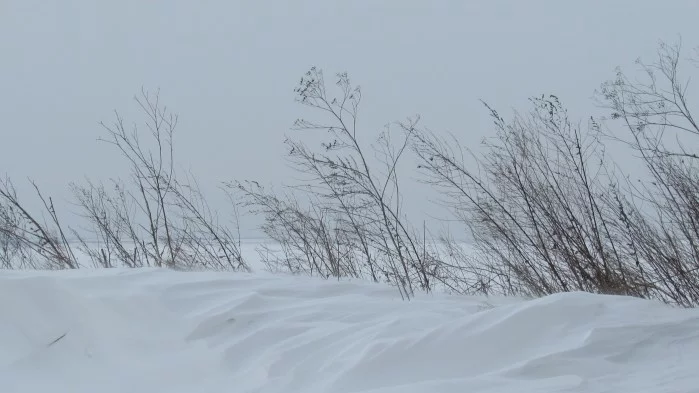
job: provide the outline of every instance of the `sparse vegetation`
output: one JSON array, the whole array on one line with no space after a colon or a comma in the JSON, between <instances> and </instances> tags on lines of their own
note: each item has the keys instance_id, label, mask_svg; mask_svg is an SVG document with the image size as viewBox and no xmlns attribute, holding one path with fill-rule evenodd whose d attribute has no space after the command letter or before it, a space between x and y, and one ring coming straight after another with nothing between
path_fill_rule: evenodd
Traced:
<instances>
[{"instance_id":1,"label":"sparse vegetation","mask_svg":"<svg viewBox=\"0 0 699 393\"><path fill-rule=\"evenodd\" d=\"M230 226L221 224L217 213L210 208L197 183L191 175L180 181L175 166L173 138L178 118L160 103L159 95L143 91L135 100L146 119L140 127L134 122L133 128L128 128L123 118L117 112L113 124L100 123L107 135L99 140L115 146L129 166L131 174L129 180L113 179L107 185L86 180L84 184L72 183L71 188L86 225L82 228L69 230L78 241L70 243L50 198L44 198L36 184L32 183L51 221L45 223L35 218L21 202L9 178L0 184L0 204L2 263L4 268L80 268L74 249L86 255L93 267L143 267L147 266L186 269L249 270L240 251L240 237L235 222Z\"/></svg>"},{"instance_id":2,"label":"sparse vegetation","mask_svg":"<svg viewBox=\"0 0 699 393\"><path fill-rule=\"evenodd\" d=\"M526 115L517 114L508 122L496 111L489 107L497 134L484 142L482 154L478 155L460 147L456 138L448 140L427 132L416 132L414 147L427 180L442 192L452 210L471 231L477 253L464 267L473 287L482 292L538 296L564 291L581 291L638 296L689 307L698 305L699 274L697 218L699 214L697 156L685 139L699 133L690 110L686 83L679 79L680 47L662 44L656 64L642 66L647 80L632 81L619 70L616 79L602 85L601 98L612 111L612 119L621 119L629 134L610 133L599 121L591 119L583 126L572 123L557 96L543 96L532 99L532 110ZM606 154L605 140L625 140L640 157L651 178L632 182ZM459 264L468 261L453 242L448 242L449 255L457 255ZM473 159L471 166L463 159L465 155Z\"/></svg>"},{"instance_id":3,"label":"sparse vegetation","mask_svg":"<svg viewBox=\"0 0 699 393\"><path fill-rule=\"evenodd\" d=\"M324 132L327 137L317 148L312 148L298 139L287 139L290 162L299 173L307 176L307 182L290 186L291 191L284 196L275 196L250 183L238 183L234 186L241 191L246 204L256 212L264 214L266 221L263 228L266 234L282 246L283 259L266 251L262 254L265 264L276 270L284 267L293 273L302 272L329 277L355 277L388 282L398 287L404 299L412 297L416 289L429 291L432 287L430 273L433 269L434 259L426 253L425 245L408 221L402 209L398 165L409 145L412 131L408 126L397 142L389 129L380 133L372 146L365 147L358 131L358 117L361 100L361 89L351 84L347 74L338 74L333 82L338 88L337 97L329 93L322 71L312 68L301 80L296 92L299 103L322 115L318 121L302 119L296 120L295 131ZM295 196L293 192L300 193L302 197Z\"/></svg>"},{"instance_id":4,"label":"sparse vegetation","mask_svg":"<svg viewBox=\"0 0 699 393\"><path fill-rule=\"evenodd\" d=\"M34 182L30 182L50 220L45 220L29 211L22 203L10 178L0 179L0 262L3 268L54 269L74 269L79 267L77 259L74 254L51 198L46 198Z\"/></svg>"},{"instance_id":5,"label":"sparse vegetation","mask_svg":"<svg viewBox=\"0 0 699 393\"><path fill-rule=\"evenodd\" d=\"M527 115L517 115L509 123L494 110L490 108L497 134L490 140L484 141L482 155L471 154L476 165L468 167L461 158L465 153L456 140L446 140L425 132L416 134L415 149L428 182L442 191L455 214L470 228L479 257L467 269L475 284L485 292L538 296L564 291L582 291L639 295L637 284L640 276L623 243L623 230L613 197L617 192L615 174L610 171L599 136L599 125L593 121L585 128L573 124L557 97L551 96L532 99L533 110Z\"/></svg>"},{"instance_id":6,"label":"sparse vegetation","mask_svg":"<svg viewBox=\"0 0 699 393\"><path fill-rule=\"evenodd\" d=\"M645 79L634 79L621 71L599 91L599 100L610 112L610 119L589 119L581 124L570 117L563 103L553 94L532 98L530 110L507 118L486 104L496 132L478 148L460 146L458 136L445 137L421 128L416 117L374 134L360 129L361 90L342 72L327 85L323 72L314 68L304 75L295 91L299 102L313 120L299 119L286 142L289 162L302 178L296 183L284 185L280 192L253 181L234 181L224 184L237 218L238 207L263 217L262 231L275 243L257 250L268 270L333 278L357 278L393 284L407 300L418 291L446 290L450 292L539 296L566 290L637 296L688 307L699 305L699 157L692 140L699 135L699 125L693 116L688 77L683 77L681 47L661 44L655 63L639 63ZM237 219L226 226L208 204L193 176L179 176L175 163L173 138L178 118L160 104L159 95L143 91L136 101L146 118L142 125L129 128L117 112L115 122L102 125L106 136L101 140L115 146L131 169L130 177L99 184L88 180L70 186L87 225L79 230L64 228L52 202L32 183L47 220L26 209L9 178L0 183L0 263L3 268L79 268L74 249L84 253L95 267L132 267L153 266L185 269L250 270L242 256ZM405 213L400 173L413 154L423 181L437 191L473 239L474 250L466 249L448 233L436 241L424 226L417 228ZM605 150L610 142L624 142L645 166L648 177L635 180L623 172ZM68 232L79 239L75 245L68 240Z\"/></svg>"}]
</instances>

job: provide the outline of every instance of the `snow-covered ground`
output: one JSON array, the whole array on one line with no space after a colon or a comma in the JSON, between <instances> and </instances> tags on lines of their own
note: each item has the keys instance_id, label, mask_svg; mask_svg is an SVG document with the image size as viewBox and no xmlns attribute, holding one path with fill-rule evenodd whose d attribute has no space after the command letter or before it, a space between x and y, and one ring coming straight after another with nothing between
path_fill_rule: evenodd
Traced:
<instances>
[{"instance_id":1,"label":"snow-covered ground","mask_svg":"<svg viewBox=\"0 0 699 393\"><path fill-rule=\"evenodd\" d=\"M411 302L400 301L397 290L365 282L341 282L264 274L190 273L154 269L132 270L113 269L53 272L0 271L0 392L100 393L211 392L345 393L478 392L699 392L699 310L683 310L637 299L572 293L527 300L424 295Z\"/></svg>"}]
</instances>

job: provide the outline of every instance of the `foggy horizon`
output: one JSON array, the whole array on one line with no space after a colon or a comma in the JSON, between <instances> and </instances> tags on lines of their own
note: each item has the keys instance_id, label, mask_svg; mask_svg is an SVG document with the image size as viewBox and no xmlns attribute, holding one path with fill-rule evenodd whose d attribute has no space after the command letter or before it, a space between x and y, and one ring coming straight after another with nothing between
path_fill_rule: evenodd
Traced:
<instances>
[{"instance_id":1,"label":"foggy horizon","mask_svg":"<svg viewBox=\"0 0 699 393\"><path fill-rule=\"evenodd\" d=\"M293 121L307 112L294 101L293 89L302 75L313 65L323 70L327 77L345 70L364 93L360 114L363 143L370 144L384 125L419 114L422 126L436 132L456 134L462 144L475 149L493 127L481 99L509 118L513 110L528 111L528 97L553 93L562 99L573 119L582 120L607 114L591 100L600 84L614 77L617 65L633 75L636 58L653 60L660 40L673 43L683 39L686 50L699 45L695 20L699 6L693 1L654 2L638 1L562 3L553 1L433 2L350 2L308 1L270 5L253 2L144 2L130 0L114 3L79 1L48 2L9 0L0 5L0 48L3 52L0 147L0 174L10 176L28 207L40 207L26 179L34 179L46 196L52 196L65 225L80 227L68 184L86 179L107 183L110 178L129 176L127 164L113 147L96 140L105 134L98 122L111 123L116 109L128 123L144 119L132 98L143 89L161 92L161 102L180 117L174 143L178 169L193 171L211 205L225 215L231 213L225 196L216 189L223 182L248 179L278 188L296 178L285 161L284 138L291 135ZM438 196L417 181L417 172L401 172L406 213L416 226L428 219L431 228L439 229L448 215L433 202ZM242 238L264 238L256 228L260 219L247 215L241 219ZM622 158L626 152L618 151L615 158Z\"/></svg>"}]
</instances>

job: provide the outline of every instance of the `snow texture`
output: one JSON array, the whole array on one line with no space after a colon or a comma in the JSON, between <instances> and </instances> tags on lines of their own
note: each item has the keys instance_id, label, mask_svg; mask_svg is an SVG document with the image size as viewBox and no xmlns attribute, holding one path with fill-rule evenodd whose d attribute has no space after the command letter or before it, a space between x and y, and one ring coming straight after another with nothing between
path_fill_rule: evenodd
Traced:
<instances>
[{"instance_id":1,"label":"snow texture","mask_svg":"<svg viewBox=\"0 0 699 393\"><path fill-rule=\"evenodd\" d=\"M534 300L423 295L410 302L401 301L395 289L363 282L342 282L263 274L190 273L153 269L126 270L115 269L55 272L0 272L0 393L188 392L362 393L463 392L699 392L699 310L684 310L638 299L577 293L561 294Z\"/></svg>"}]
</instances>

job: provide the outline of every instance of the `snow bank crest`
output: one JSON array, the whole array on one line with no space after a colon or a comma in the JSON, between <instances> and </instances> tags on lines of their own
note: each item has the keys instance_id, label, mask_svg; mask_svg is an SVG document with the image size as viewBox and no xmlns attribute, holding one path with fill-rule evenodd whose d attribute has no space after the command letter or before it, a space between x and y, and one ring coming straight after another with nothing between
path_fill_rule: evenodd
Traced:
<instances>
[{"instance_id":1,"label":"snow bank crest","mask_svg":"<svg viewBox=\"0 0 699 393\"><path fill-rule=\"evenodd\" d=\"M610 391L689 392L699 386L699 311L670 308L660 304L629 298L576 293L562 294L535 300L489 299L467 297L423 296L409 303L400 301L395 290L378 285L262 275L207 273L184 273L148 269L77 272L0 272L0 392L8 392L225 392L377 392L508 392L551 391L596 392Z\"/></svg>"}]
</instances>

